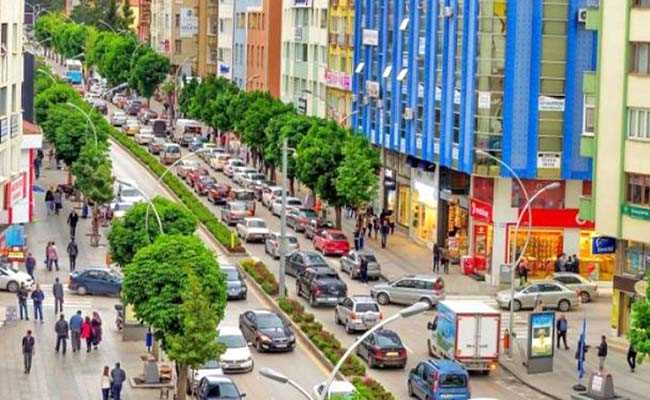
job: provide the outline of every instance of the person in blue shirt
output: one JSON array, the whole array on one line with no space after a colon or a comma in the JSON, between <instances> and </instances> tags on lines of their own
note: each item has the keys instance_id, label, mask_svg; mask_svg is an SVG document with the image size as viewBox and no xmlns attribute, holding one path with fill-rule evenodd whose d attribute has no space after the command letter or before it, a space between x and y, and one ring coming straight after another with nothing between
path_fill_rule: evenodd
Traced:
<instances>
[{"instance_id":1,"label":"person in blue shirt","mask_svg":"<svg viewBox=\"0 0 650 400\"><path fill-rule=\"evenodd\" d=\"M41 322L43 322L43 315L42 306L45 295L41 289L39 284L37 284L35 290L31 294L31 299L33 300L34 314L34 319L36 320L40 319Z\"/></svg>"},{"instance_id":2,"label":"person in blue shirt","mask_svg":"<svg viewBox=\"0 0 650 400\"><path fill-rule=\"evenodd\" d=\"M566 351L570 349L567 345L567 340L568 322L564 314L561 314L556 323L557 341L556 345L559 350L560 346L560 340L562 340Z\"/></svg>"},{"instance_id":3,"label":"person in blue shirt","mask_svg":"<svg viewBox=\"0 0 650 400\"><path fill-rule=\"evenodd\" d=\"M77 313L70 318L69 326L71 334L71 341L73 352L80 350L81 344L81 327L83 320L82 316L82 312L78 309Z\"/></svg>"}]
</instances>

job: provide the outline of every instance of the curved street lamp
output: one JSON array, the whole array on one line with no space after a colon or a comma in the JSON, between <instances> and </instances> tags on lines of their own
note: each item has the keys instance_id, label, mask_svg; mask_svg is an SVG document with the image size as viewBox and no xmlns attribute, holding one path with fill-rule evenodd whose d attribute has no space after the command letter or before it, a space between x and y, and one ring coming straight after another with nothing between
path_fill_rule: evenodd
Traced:
<instances>
[{"instance_id":1,"label":"curved street lamp","mask_svg":"<svg viewBox=\"0 0 650 400\"><path fill-rule=\"evenodd\" d=\"M288 384L299 392L306 399L310 400L314 400L307 390L302 387L296 382L290 379L281 373L270 368L262 368L257 372L262 376L273 381L283 384Z\"/></svg>"}]
</instances>

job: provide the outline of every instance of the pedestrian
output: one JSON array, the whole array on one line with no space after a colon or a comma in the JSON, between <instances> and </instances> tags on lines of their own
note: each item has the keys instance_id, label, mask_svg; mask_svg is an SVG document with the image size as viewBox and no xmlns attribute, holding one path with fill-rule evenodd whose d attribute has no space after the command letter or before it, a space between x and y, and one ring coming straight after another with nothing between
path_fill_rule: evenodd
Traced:
<instances>
[{"instance_id":1,"label":"pedestrian","mask_svg":"<svg viewBox=\"0 0 650 400\"><path fill-rule=\"evenodd\" d=\"M54 211L55 215L59 215L61 208L62 210L63 204L63 193L61 187L59 186L54 192Z\"/></svg>"},{"instance_id":2,"label":"pedestrian","mask_svg":"<svg viewBox=\"0 0 650 400\"><path fill-rule=\"evenodd\" d=\"M54 167L54 160L55 156L54 149L52 148L50 148L48 152L48 165L50 169L53 169Z\"/></svg>"},{"instance_id":3,"label":"pedestrian","mask_svg":"<svg viewBox=\"0 0 650 400\"><path fill-rule=\"evenodd\" d=\"M48 272L51 272L51 262L49 258L49 254L50 246L52 245L52 241L48 241L45 250L45 260L44 262Z\"/></svg>"},{"instance_id":4,"label":"pedestrian","mask_svg":"<svg viewBox=\"0 0 650 400\"><path fill-rule=\"evenodd\" d=\"M564 344L565 350L570 350L567 344L567 340L568 322L564 314L561 314L556 323L557 341L556 345L559 350L560 346L560 340L562 340Z\"/></svg>"},{"instance_id":5,"label":"pedestrian","mask_svg":"<svg viewBox=\"0 0 650 400\"><path fill-rule=\"evenodd\" d=\"M33 162L34 170L36 179L39 179L40 175L40 170L42 161L40 158L36 157Z\"/></svg>"},{"instance_id":6,"label":"pedestrian","mask_svg":"<svg viewBox=\"0 0 650 400\"><path fill-rule=\"evenodd\" d=\"M25 260L25 266L27 274L33 279L31 280L35 280L34 273L34 272L36 265L36 260L33 256L31 252L28 252L27 256Z\"/></svg>"},{"instance_id":7,"label":"pedestrian","mask_svg":"<svg viewBox=\"0 0 650 400\"><path fill-rule=\"evenodd\" d=\"M102 321L98 313L99 312L94 311L92 316L91 323L93 343L95 350L99 349L98 348L98 344L102 341Z\"/></svg>"},{"instance_id":8,"label":"pedestrian","mask_svg":"<svg viewBox=\"0 0 650 400\"><path fill-rule=\"evenodd\" d=\"M76 259L78 255L78 247L75 241L73 236L72 240L70 242L67 247L67 252L69 257L69 261L70 271L75 271L76 265Z\"/></svg>"},{"instance_id":9,"label":"pedestrian","mask_svg":"<svg viewBox=\"0 0 650 400\"><path fill-rule=\"evenodd\" d=\"M72 348L73 352L80 351L81 341L80 342L81 334L81 328L83 321L81 314L83 313L79 310L76 314L71 317L69 324L71 335Z\"/></svg>"},{"instance_id":10,"label":"pedestrian","mask_svg":"<svg viewBox=\"0 0 650 400\"><path fill-rule=\"evenodd\" d=\"M370 214L369 213L366 217L366 226L368 233L368 238L370 239L372 238L373 226L374 226L373 219L374 219L372 215ZM367 211L370 212L370 211L371 210Z\"/></svg>"},{"instance_id":11,"label":"pedestrian","mask_svg":"<svg viewBox=\"0 0 650 400\"><path fill-rule=\"evenodd\" d=\"M60 318L55 325L55 332L57 336L57 339L55 348L55 352L58 353L61 348L62 350L62 354L65 355L67 347L67 341L69 333L69 327L68 323L65 319L64 313L61 313Z\"/></svg>"},{"instance_id":12,"label":"pedestrian","mask_svg":"<svg viewBox=\"0 0 650 400\"><path fill-rule=\"evenodd\" d=\"M70 228L70 234L72 239L74 240L76 232L76 228L79 220L79 216L75 210L74 207L69 214L67 221L68 224Z\"/></svg>"},{"instance_id":13,"label":"pedestrian","mask_svg":"<svg viewBox=\"0 0 650 400\"><path fill-rule=\"evenodd\" d=\"M440 247L436 244L438 243L434 243L432 252L433 254L433 270L434 274L439 272L440 262Z\"/></svg>"},{"instance_id":14,"label":"pedestrian","mask_svg":"<svg viewBox=\"0 0 650 400\"><path fill-rule=\"evenodd\" d=\"M606 358L608 354L608 346L605 335L601 335L601 342L598 347L598 350L597 355L599 359L599 370L601 373L604 369L604 366Z\"/></svg>"},{"instance_id":15,"label":"pedestrian","mask_svg":"<svg viewBox=\"0 0 650 400\"><path fill-rule=\"evenodd\" d=\"M536 298L534 305L533 312L543 312L544 310L544 305L542 300L538 295Z\"/></svg>"},{"instance_id":16,"label":"pedestrian","mask_svg":"<svg viewBox=\"0 0 650 400\"><path fill-rule=\"evenodd\" d=\"M444 273L448 275L449 271L450 258L446 250L442 248L441 253L442 253L441 258L441 262L443 269Z\"/></svg>"},{"instance_id":17,"label":"pedestrian","mask_svg":"<svg viewBox=\"0 0 650 400\"><path fill-rule=\"evenodd\" d=\"M631 343L630 343L627 354L627 361L632 373L636 372L635 371L636 364L637 352L633 344Z\"/></svg>"},{"instance_id":18,"label":"pedestrian","mask_svg":"<svg viewBox=\"0 0 650 400\"><path fill-rule=\"evenodd\" d=\"M578 274L580 273L580 261L576 254L575 253L572 257L573 259L572 272Z\"/></svg>"},{"instance_id":19,"label":"pedestrian","mask_svg":"<svg viewBox=\"0 0 650 400\"><path fill-rule=\"evenodd\" d=\"M29 319L27 305L27 300L29 293L24 283L22 283L17 291L17 295L19 308L20 318L22 320L24 319L28 321Z\"/></svg>"},{"instance_id":20,"label":"pedestrian","mask_svg":"<svg viewBox=\"0 0 650 400\"><path fill-rule=\"evenodd\" d=\"M87 219L89 215L90 208L87 200L84 199L83 206L82 204L82 209L81 218L83 219Z\"/></svg>"},{"instance_id":21,"label":"pedestrian","mask_svg":"<svg viewBox=\"0 0 650 400\"><path fill-rule=\"evenodd\" d=\"M45 295L41 289L39 284L36 284L35 290L31 294L31 298L33 302L34 312L34 320L39 320L43 323L43 310L42 306Z\"/></svg>"},{"instance_id":22,"label":"pedestrian","mask_svg":"<svg viewBox=\"0 0 650 400\"><path fill-rule=\"evenodd\" d=\"M385 220L381 227L381 244L382 248L386 248L387 242L387 237L390 231L390 227L386 221Z\"/></svg>"},{"instance_id":23,"label":"pedestrian","mask_svg":"<svg viewBox=\"0 0 650 400\"><path fill-rule=\"evenodd\" d=\"M126 379L126 374L124 370L120 368L120 364L121 363L117 362L114 369L111 372L111 379L112 383L111 388L112 396L114 400L120 400L121 392L123 383Z\"/></svg>"},{"instance_id":24,"label":"pedestrian","mask_svg":"<svg viewBox=\"0 0 650 400\"><path fill-rule=\"evenodd\" d=\"M362 283L367 284L368 280L368 261L366 257L364 256L360 256L360 258L359 277Z\"/></svg>"},{"instance_id":25,"label":"pedestrian","mask_svg":"<svg viewBox=\"0 0 650 400\"><path fill-rule=\"evenodd\" d=\"M379 237L379 233L381 228L381 224L380 219L378 216L375 216L373 222L373 226L375 235L375 239L377 239Z\"/></svg>"},{"instance_id":26,"label":"pedestrian","mask_svg":"<svg viewBox=\"0 0 650 400\"><path fill-rule=\"evenodd\" d=\"M360 230L358 229L356 229L353 234L355 251L359 251L360 249L359 242L360 244Z\"/></svg>"},{"instance_id":27,"label":"pedestrian","mask_svg":"<svg viewBox=\"0 0 650 400\"><path fill-rule=\"evenodd\" d=\"M52 241L47 249L47 259L49 262L50 266L48 269L50 272L52 269L52 265L56 266L56 271L59 271L58 256L58 254L55 243L56 242Z\"/></svg>"},{"instance_id":28,"label":"pedestrian","mask_svg":"<svg viewBox=\"0 0 650 400\"><path fill-rule=\"evenodd\" d=\"M26 334L22 339L22 351L24 359L24 373L29 374L31 370L32 358L34 352L35 340L32 335L32 331L28 330Z\"/></svg>"},{"instance_id":29,"label":"pedestrian","mask_svg":"<svg viewBox=\"0 0 650 400\"><path fill-rule=\"evenodd\" d=\"M55 314L56 316L59 312L63 312L64 294L64 290L63 286L60 282L57 276L53 285L53 296L55 300Z\"/></svg>"},{"instance_id":30,"label":"pedestrian","mask_svg":"<svg viewBox=\"0 0 650 400\"><path fill-rule=\"evenodd\" d=\"M86 343L87 352L91 352L92 348L93 339L92 328L90 317L86 316L81 326L80 337L83 339L85 339Z\"/></svg>"},{"instance_id":31,"label":"pedestrian","mask_svg":"<svg viewBox=\"0 0 650 400\"><path fill-rule=\"evenodd\" d=\"M526 283L528 282L528 263L526 258L522 258L518 264L516 270L520 279L520 286L522 286Z\"/></svg>"},{"instance_id":32,"label":"pedestrian","mask_svg":"<svg viewBox=\"0 0 650 400\"><path fill-rule=\"evenodd\" d=\"M49 187L45 195L45 201L47 210L47 214L48 216L53 214L54 212L54 192L52 187Z\"/></svg>"},{"instance_id":33,"label":"pedestrian","mask_svg":"<svg viewBox=\"0 0 650 400\"><path fill-rule=\"evenodd\" d=\"M557 257L555 264L555 272L565 272L566 266L566 255L563 253Z\"/></svg>"},{"instance_id":34,"label":"pedestrian","mask_svg":"<svg viewBox=\"0 0 650 400\"><path fill-rule=\"evenodd\" d=\"M104 366L102 374L100 384L101 382L102 400L109 400L110 389L111 387L111 382L109 368L108 366Z\"/></svg>"}]
</instances>

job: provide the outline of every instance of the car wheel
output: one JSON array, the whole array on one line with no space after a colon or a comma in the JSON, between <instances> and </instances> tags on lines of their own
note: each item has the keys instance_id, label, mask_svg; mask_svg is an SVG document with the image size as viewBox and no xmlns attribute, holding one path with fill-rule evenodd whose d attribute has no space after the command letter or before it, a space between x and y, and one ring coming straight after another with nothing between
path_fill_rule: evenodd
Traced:
<instances>
[{"instance_id":1,"label":"car wheel","mask_svg":"<svg viewBox=\"0 0 650 400\"><path fill-rule=\"evenodd\" d=\"M263 351L262 344L260 340L257 340L256 343L256 349L258 353L262 353Z\"/></svg>"},{"instance_id":2,"label":"car wheel","mask_svg":"<svg viewBox=\"0 0 650 400\"><path fill-rule=\"evenodd\" d=\"M433 308L433 303L431 299L427 298L422 298L418 301L420 302L428 304L428 308L431 309Z\"/></svg>"},{"instance_id":3,"label":"car wheel","mask_svg":"<svg viewBox=\"0 0 650 400\"><path fill-rule=\"evenodd\" d=\"M381 293L377 296L377 300L379 304L383 305L387 305L390 303L390 299L388 295L385 293Z\"/></svg>"},{"instance_id":4,"label":"car wheel","mask_svg":"<svg viewBox=\"0 0 650 400\"><path fill-rule=\"evenodd\" d=\"M369 355L368 358L368 366L370 369L374 369L376 366L376 362L374 358L374 357Z\"/></svg>"},{"instance_id":5,"label":"car wheel","mask_svg":"<svg viewBox=\"0 0 650 400\"><path fill-rule=\"evenodd\" d=\"M81 285L77 288L77 291L76 291L78 295L82 295L82 296L87 294L88 292L87 288L85 286Z\"/></svg>"},{"instance_id":6,"label":"car wheel","mask_svg":"<svg viewBox=\"0 0 650 400\"><path fill-rule=\"evenodd\" d=\"M558 309L563 312L566 312L570 310L571 306L570 302L569 301L565 299L566 300L561 300L558 304Z\"/></svg>"},{"instance_id":7,"label":"car wheel","mask_svg":"<svg viewBox=\"0 0 650 400\"><path fill-rule=\"evenodd\" d=\"M354 332L354 330L350 327L349 322L346 322L345 325L345 329L346 333L351 334L355 333Z\"/></svg>"},{"instance_id":8,"label":"car wheel","mask_svg":"<svg viewBox=\"0 0 650 400\"><path fill-rule=\"evenodd\" d=\"M17 292L19 287L17 282L15 281L10 281L7 285L7 291L12 292L12 293Z\"/></svg>"},{"instance_id":9,"label":"car wheel","mask_svg":"<svg viewBox=\"0 0 650 400\"><path fill-rule=\"evenodd\" d=\"M413 396L414 398L414 392L413 390L411 381L409 381L407 385L408 396L412 398Z\"/></svg>"},{"instance_id":10,"label":"car wheel","mask_svg":"<svg viewBox=\"0 0 650 400\"><path fill-rule=\"evenodd\" d=\"M521 302L517 300L514 300L513 310L516 312L520 311L521 309ZM510 307L511 306L507 307L510 308Z\"/></svg>"},{"instance_id":11,"label":"car wheel","mask_svg":"<svg viewBox=\"0 0 650 400\"><path fill-rule=\"evenodd\" d=\"M589 293L585 291L584 291L580 293L580 298L582 303L586 303L591 302L591 298Z\"/></svg>"},{"instance_id":12,"label":"car wheel","mask_svg":"<svg viewBox=\"0 0 650 400\"><path fill-rule=\"evenodd\" d=\"M316 299L314 295L312 294L310 297L310 305L313 307L315 307L317 303L316 304Z\"/></svg>"}]
</instances>

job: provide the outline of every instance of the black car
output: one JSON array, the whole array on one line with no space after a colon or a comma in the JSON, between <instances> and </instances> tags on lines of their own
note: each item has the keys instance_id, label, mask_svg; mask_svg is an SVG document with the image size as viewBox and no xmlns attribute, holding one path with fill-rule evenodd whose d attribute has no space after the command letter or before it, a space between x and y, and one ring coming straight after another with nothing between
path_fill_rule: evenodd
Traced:
<instances>
[{"instance_id":1,"label":"black car","mask_svg":"<svg viewBox=\"0 0 650 400\"><path fill-rule=\"evenodd\" d=\"M407 362L407 352L398 334L390 330L381 329L370 334L358 347L356 351L358 356L366 360L370 368L379 367L393 367L404 368Z\"/></svg>"},{"instance_id":2,"label":"black car","mask_svg":"<svg viewBox=\"0 0 650 400\"><path fill-rule=\"evenodd\" d=\"M237 267L229 265L221 265L221 271L226 275L227 291L227 295L228 299L240 299L245 300L247 296L247 286L241 273Z\"/></svg>"},{"instance_id":3,"label":"black car","mask_svg":"<svg viewBox=\"0 0 650 400\"><path fill-rule=\"evenodd\" d=\"M324 305L334 306L344 299L347 294L347 287L334 270L328 267L321 267L315 268L311 267L306 269L303 273L299 275L296 281L296 290L297 294L309 300L311 306Z\"/></svg>"},{"instance_id":4,"label":"black car","mask_svg":"<svg viewBox=\"0 0 650 400\"><path fill-rule=\"evenodd\" d=\"M248 342L254 344L258 352L271 351L293 351L295 344L295 337L288 323L281 318L278 314L268 310L248 310L239 316L239 328Z\"/></svg>"},{"instance_id":5,"label":"black car","mask_svg":"<svg viewBox=\"0 0 650 400\"><path fill-rule=\"evenodd\" d=\"M303 273L307 267L329 267L324 257L319 253L312 251L298 251L288 255L286 262L286 274L296 277Z\"/></svg>"}]
</instances>

